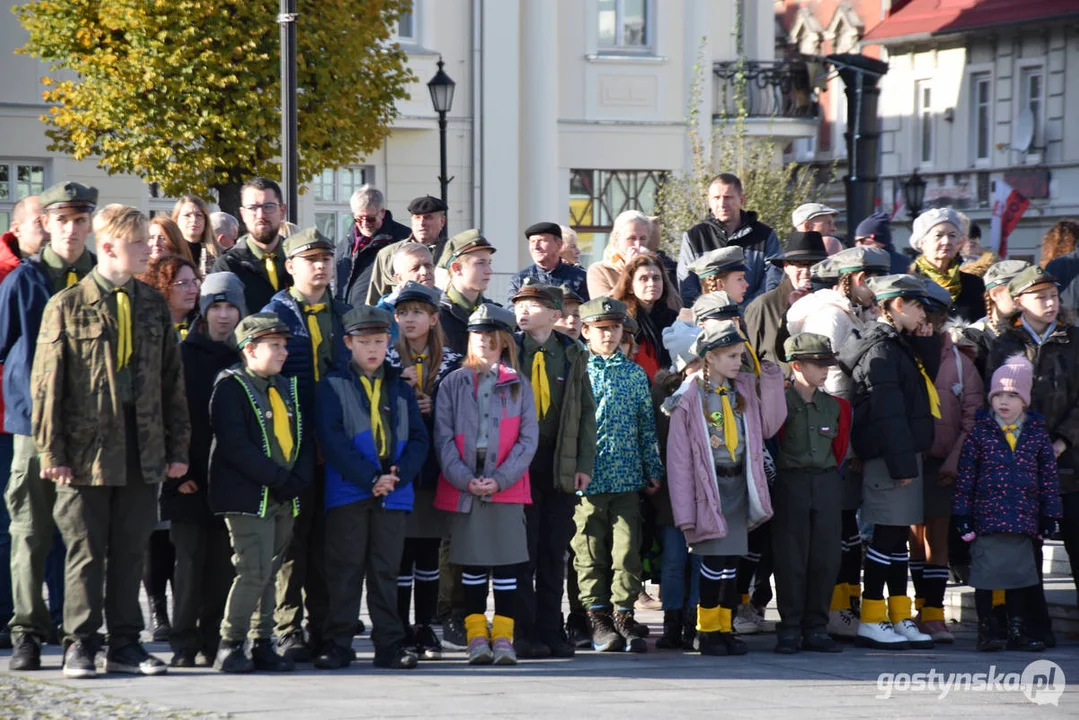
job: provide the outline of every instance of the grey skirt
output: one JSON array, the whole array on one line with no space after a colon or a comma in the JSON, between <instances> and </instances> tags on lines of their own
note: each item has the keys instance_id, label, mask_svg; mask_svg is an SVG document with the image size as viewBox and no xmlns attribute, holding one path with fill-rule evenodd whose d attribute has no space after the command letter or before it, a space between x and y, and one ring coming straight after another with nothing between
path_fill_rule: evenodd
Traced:
<instances>
[{"instance_id":1,"label":"grey skirt","mask_svg":"<svg viewBox=\"0 0 1079 720\"><path fill-rule=\"evenodd\" d=\"M1037 585L1039 581L1036 564L1033 540L1028 536L1010 533L995 533L976 537L972 544L969 585L977 589L992 589L1003 590L1023 588Z\"/></svg>"},{"instance_id":2,"label":"grey skirt","mask_svg":"<svg viewBox=\"0 0 1079 720\"><path fill-rule=\"evenodd\" d=\"M727 533L725 537L707 540L689 545L689 551L695 555L708 556L740 556L748 553L748 515L749 507L746 475L744 471L732 477L718 477L717 481L722 513L727 526Z\"/></svg>"},{"instance_id":3,"label":"grey skirt","mask_svg":"<svg viewBox=\"0 0 1079 720\"><path fill-rule=\"evenodd\" d=\"M405 538L441 539L446 534L447 520L447 513L434 507L435 490L416 490L413 508L412 512L407 516Z\"/></svg>"},{"instance_id":4,"label":"grey skirt","mask_svg":"<svg viewBox=\"0 0 1079 720\"><path fill-rule=\"evenodd\" d=\"M936 517L950 517L955 484L939 485L939 472L942 464L940 460L926 456L923 467L923 509L925 518Z\"/></svg>"},{"instance_id":5,"label":"grey skirt","mask_svg":"<svg viewBox=\"0 0 1079 720\"><path fill-rule=\"evenodd\" d=\"M891 478L884 459L878 458L864 462L863 469L861 519L863 523L874 525L900 526L920 524L924 521L922 469L922 457L918 453L917 460L919 473L910 484L903 486Z\"/></svg>"},{"instance_id":6,"label":"grey skirt","mask_svg":"<svg viewBox=\"0 0 1079 720\"><path fill-rule=\"evenodd\" d=\"M523 504L483 502L474 497L470 513L451 513L449 535L450 539L449 562L454 565L487 567L518 564L528 560L528 551Z\"/></svg>"}]
</instances>

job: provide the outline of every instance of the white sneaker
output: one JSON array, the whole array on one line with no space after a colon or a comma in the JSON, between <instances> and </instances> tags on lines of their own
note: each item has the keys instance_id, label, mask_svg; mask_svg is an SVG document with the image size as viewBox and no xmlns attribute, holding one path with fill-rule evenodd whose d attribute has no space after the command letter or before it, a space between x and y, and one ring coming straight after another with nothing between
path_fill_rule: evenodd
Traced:
<instances>
[{"instance_id":1,"label":"white sneaker","mask_svg":"<svg viewBox=\"0 0 1079 720\"><path fill-rule=\"evenodd\" d=\"M739 607L732 624L735 634L756 634L762 631L762 622L763 618L751 604L746 604Z\"/></svg>"},{"instance_id":2,"label":"white sneaker","mask_svg":"<svg viewBox=\"0 0 1079 720\"><path fill-rule=\"evenodd\" d=\"M920 649L930 649L934 647L934 642L933 637L920 631L917 625L913 620L908 618L894 625L894 632L906 638L911 648Z\"/></svg>"},{"instance_id":3,"label":"white sneaker","mask_svg":"<svg viewBox=\"0 0 1079 720\"><path fill-rule=\"evenodd\" d=\"M855 644L860 647L867 647L890 650L903 650L908 649L910 645L906 637L897 633L891 622L883 621L876 623L859 622Z\"/></svg>"},{"instance_id":4,"label":"white sneaker","mask_svg":"<svg viewBox=\"0 0 1079 720\"><path fill-rule=\"evenodd\" d=\"M829 621L826 629L829 634L838 639L845 639L850 640L858 636L858 631L859 621L858 617L852 610L844 608L844 609L829 612Z\"/></svg>"}]
</instances>

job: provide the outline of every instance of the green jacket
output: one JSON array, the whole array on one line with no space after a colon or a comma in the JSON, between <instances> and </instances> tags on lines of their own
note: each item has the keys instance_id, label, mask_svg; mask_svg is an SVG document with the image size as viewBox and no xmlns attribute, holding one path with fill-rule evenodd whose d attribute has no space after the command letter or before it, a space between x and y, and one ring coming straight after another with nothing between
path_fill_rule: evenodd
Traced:
<instances>
[{"instance_id":1,"label":"green jacket","mask_svg":"<svg viewBox=\"0 0 1079 720\"><path fill-rule=\"evenodd\" d=\"M38 338L31 379L33 399L32 428L42 468L64 466L72 469L75 485L125 486L127 473L124 411L119 401L115 376L117 325L107 309L106 297L91 274L75 285L53 296L46 305ZM158 291L136 280L132 301L133 350L130 367L137 420L142 477L147 484L164 481L167 463L187 463L191 430L178 340L166 301Z\"/></svg>"}]
</instances>

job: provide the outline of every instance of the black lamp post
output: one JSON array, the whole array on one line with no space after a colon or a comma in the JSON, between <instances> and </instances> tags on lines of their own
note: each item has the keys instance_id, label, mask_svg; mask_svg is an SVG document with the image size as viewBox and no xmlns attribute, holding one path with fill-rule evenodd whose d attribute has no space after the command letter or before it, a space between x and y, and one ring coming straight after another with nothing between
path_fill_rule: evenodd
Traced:
<instances>
[{"instance_id":1,"label":"black lamp post","mask_svg":"<svg viewBox=\"0 0 1079 720\"><path fill-rule=\"evenodd\" d=\"M455 88L455 82L443 71L444 63L441 56L437 64L438 69L435 75L427 84L431 97L433 106L438 116L440 147L440 174L439 178L442 202L447 205L447 188L449 183L454 178L447 178L447 146L446 137L447 121L446 117L452 106Z\"/></svg>"},{"instance_id":2,"label":"black lamp post","mask_svg":"<svg viewBox=\"0 0 1079 720\"><path fill-rule=\"evenodd\" d=\"M280 28L281 120L281 145L283 192L285 196L281 199L287 206L287 221L294 223L298 222L298 181L297 106L297 75L296 0L280 0L280 12L277 18Z\"/></svg>"},{"instance_id":3,"label":"black lamp post","mask_svg":"<svg viewBox=\"0 0 1079 720\"><path fill-rule=\"evenodd\" d=\"M927 184L926 180L919 175L916 167L912 174L902 185L905 203L911 220L916 219L921 212L923 208L924 197Z\"/></svg>"}]
</instances>

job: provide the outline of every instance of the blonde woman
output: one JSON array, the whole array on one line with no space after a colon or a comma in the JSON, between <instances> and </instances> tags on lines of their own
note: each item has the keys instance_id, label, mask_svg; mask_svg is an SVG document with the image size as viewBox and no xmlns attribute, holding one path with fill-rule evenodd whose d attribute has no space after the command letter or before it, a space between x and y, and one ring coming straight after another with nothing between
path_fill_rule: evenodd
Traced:
<instances>
[{"instance_id":1,"label":"blonde woman","mask_svg":"<svg viewBox=\"0 0 1079 720\"><path fill-rule=\"evenodd\" d=\"M199 272L200 277L204 277L210 270L215 260L223 251L216 241L210 220L210 209L206 202L197 196L189 194L178 199L172 210L172 219L179 227L184 239L187 243L192 258Z\"/></svg>"},{"instance_id":2,"label":"blonde woman","mask_svg":"<svg viewBox=\"0 0 1079 720\"><path fill-rule=\"evenodd\" d=\"M590 265L587 271L587 284L590 297L612 296L624 269L636 256L644 254L654 254L651 248L653 237L653 224L649 218L639 211L628 210L616 216L607 244L604 249L603 259ZM676 293L667 297L668 306L677 311L683 306ZM665 284L675 288L665 270Z\"/></svg>"}]
</instances>

